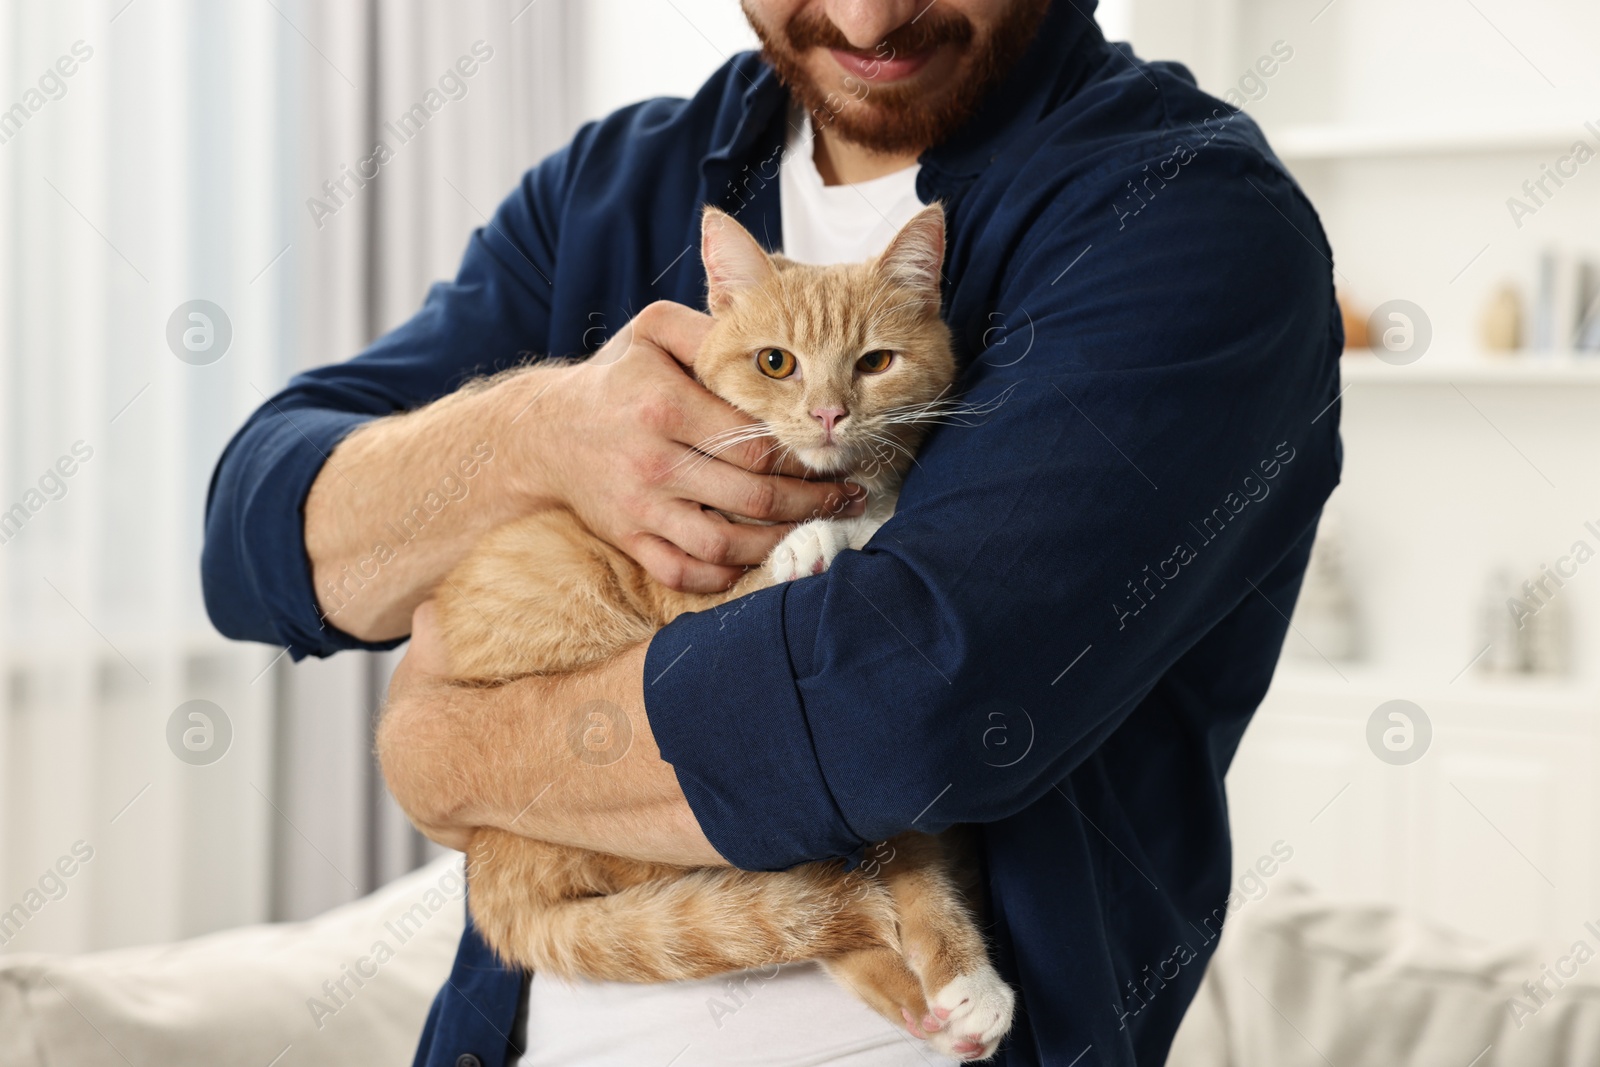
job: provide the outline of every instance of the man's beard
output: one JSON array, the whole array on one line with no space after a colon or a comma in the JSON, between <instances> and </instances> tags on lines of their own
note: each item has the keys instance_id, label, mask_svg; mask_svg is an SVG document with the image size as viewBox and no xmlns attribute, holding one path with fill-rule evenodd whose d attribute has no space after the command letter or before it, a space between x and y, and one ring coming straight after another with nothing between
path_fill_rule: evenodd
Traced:
<instances>
[{"instance_id":1,"label":"man's beard","mask_svg":"<svg viewBox=\"0 0 1600 1067\"><path fill-rule=\"evenodd\" d=\"M916 153L945 141L971 117L983 99L1027 49L1051 0L1017 0L990 33L977 41L971 21L959 12L931 4L918 19L897 28L870 53L882 59L915 54L946 44L961 50L955 79L940 86L932 99L914 75L905 82L879 86L856 76L849 91L825 91L815 84L800 57L809 50L821 48L860 53L822 12L805 10L780 29L768 30L746 4L746 16L763 43L763 56L792 95L822 125L829 125L846 140L876 152L894 154Z\"/></svg>"}]
</instances>

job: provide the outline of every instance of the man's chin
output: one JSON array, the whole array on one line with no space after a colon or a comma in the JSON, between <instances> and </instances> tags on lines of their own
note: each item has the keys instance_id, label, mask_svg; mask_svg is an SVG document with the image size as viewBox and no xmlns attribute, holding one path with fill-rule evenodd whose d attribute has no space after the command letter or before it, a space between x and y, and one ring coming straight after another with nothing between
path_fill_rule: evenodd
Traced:
<instances>
[{"instance_id":1,"label":"man's chin","mask_svg":"<svg viewBox=\"0 0 1600 1067\"><path fill-rule=\"evenodd\" d=\"M843 140L871 152L886 155L916 155L943 139L953 124L934 117L924 101L905 107L884 100L850 100L839 112L813 115L817 126L828 126Z\"/></svg>"},{"instance_id":2,"label":"man's chin","mask_svg":"<svg viewBox=\"0 0 1600 1067\"><path fill-rule=\"evenodd\" d=\"M917 154L943 138L969 109L961 104L962 94L973 90L971 73L962 61L964 50L948 46L934 50L917 68L898 71L896 77L868 80L850 72L828 51L818 50L803 67L807 77L801 91L796 93L800 103L808 109L817 128L828 128L850 143L883 154Z\"/></svg>"}]
</instances>

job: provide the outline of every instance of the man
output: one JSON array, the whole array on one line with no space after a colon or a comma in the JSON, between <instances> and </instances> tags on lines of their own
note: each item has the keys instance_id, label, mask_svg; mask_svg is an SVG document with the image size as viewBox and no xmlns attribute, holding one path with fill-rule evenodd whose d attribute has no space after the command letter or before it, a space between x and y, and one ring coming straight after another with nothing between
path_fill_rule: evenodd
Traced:
<instances>
[{"instance_id":1,"label":"man","mask_svg":"<svg viewBox=\"0 0 1600 1067\"><path fill-rule=\"evenodd\" d=\"M1198 91L1182 67L1139 61L1102 40L1088 0L746 0L764 55L737 55L690 101L649 101L592 125L530 173L471 242L455 283L435 286L419 315L350 362L305 373L252 417L221 459L209 501L204 569L208 608L225 634L286 643L296 657L413 640L392 687L379 744L394 795L432 838L461 848L478 825L649 860L771 869L845 856L906 830L981 823L993 957L1020 1000L1002 1064L1161 1064L1227 915L1230 859L1223 773L1271 677L1322 503L1338 480L1337 357L1343 343L1318 219L1248 119ZM700 441L748 421L699 388L688 372L707 324L696 234L703 203L729 209L766 244L819 260L865 256L917 205L940 199L950 218L944 306L963 363L963 398L987 413L936 429L919 455L893 518L864 552L844 552L828 571L674 622L648 643L583 676L462 692L444 685L428 594L485 530L536 507L565 506L671 586L715 590L758 561L796 519L861 508L858 492L772 466L759 442L707 462L679 463ZM526 1047L529 1064L570 1035L533 979L499 968L470 928L426 1029L418 1063L499 1066ZM783 1063L843 1017L805 977L767 992L766 1062ZM632 746L615 762L576 759L568 737L582 708L607 707ZM605 1004L657 1004L673 990L571 992L569 1010L611 1037ZM527 362L529 356L590 358L502 377L434 404L468 379ZM613 1040L614 1062L651 1063L656 1047ZM903 1062L903 1034L852 1063ZM777 523L730 524L712 508Z\"/></svg>"}]
</instances>

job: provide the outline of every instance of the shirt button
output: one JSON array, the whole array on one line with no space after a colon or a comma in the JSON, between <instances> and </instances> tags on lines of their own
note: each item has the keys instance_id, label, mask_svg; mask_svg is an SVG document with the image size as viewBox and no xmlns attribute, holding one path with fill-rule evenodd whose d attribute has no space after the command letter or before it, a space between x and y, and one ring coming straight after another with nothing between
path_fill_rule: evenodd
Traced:
<instances>
[{"instance_id":1,"label":"shirt button","mask_svg":"<svg viewBox=\"0 0 1600 1067\"><path fill-rule=\"evenodd\" d=\"M455 1067L482 1067L480 1059L476 1055L469 1053L464 1053L459 1056L455 1062Z\"/></svg>"}]
</instances>

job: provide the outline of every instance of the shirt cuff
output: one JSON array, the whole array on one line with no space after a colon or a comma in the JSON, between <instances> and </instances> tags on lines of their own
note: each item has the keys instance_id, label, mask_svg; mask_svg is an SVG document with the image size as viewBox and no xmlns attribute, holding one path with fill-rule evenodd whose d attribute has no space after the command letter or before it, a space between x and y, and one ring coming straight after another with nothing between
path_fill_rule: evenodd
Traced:
<instances>
[{"instance_id":1,"label":"shirt cuff","mask_svg":"<svg viewBox=\"0 0 1600 1067\"><path fill-rule=\"evenodd\" d=\"M790 583L756 593L725 607L682 615L654 636L646 653L644 687L646 714L663 759L672 764L684 793L708 840L730 864L745 870L781 870L809 861L857 855L865 842L849 828L824 778L797 686L785 622L785 602L799 583Z\"/></svg>"},{"instance_id":2,"label":"shirt cuff","mask_svg":"<svg viewBox=\"0 0 1600 1067\"><path fill-rule=\"evenodd\" d=\"M375 416L315 408L266 409L250 432L241 433L219 465L202 567L214 572L218 580L205 582L207 609L219 631L230 637L260 640L269 633L298 660L308 655L326 656L342 649L392 647L400 642L367 644L335 628L321 617L304 539L304 505L311 487L335 447L346 435Z\"/></svg>"}]
</instances>

